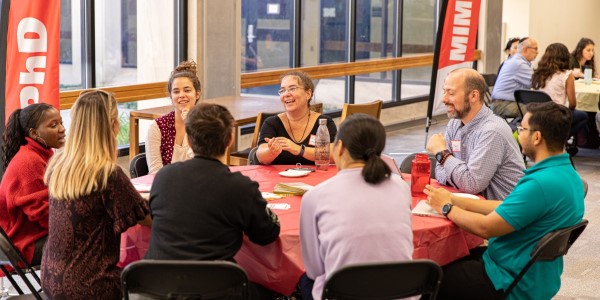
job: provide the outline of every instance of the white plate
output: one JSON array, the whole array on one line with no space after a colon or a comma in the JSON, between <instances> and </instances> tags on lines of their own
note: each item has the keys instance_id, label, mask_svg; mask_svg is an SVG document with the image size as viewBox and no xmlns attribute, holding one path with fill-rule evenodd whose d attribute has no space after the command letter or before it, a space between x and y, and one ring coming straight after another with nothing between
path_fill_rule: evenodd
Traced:
<instances>
[{"instance_id":1,"label":"white plate","mask_svg":"<svg viewBox=\"0 0 600 300\"><path fill-rule=\"evenodd\" d=\"M457 196L462 197L473 199L481 199L477 196L472 194L464 193L452 193Z\"/></svg>"},{"instance_id":2,"label":"white plate","mask_svg":"<svg viewBox=\"0 0 600 300\"><path fill-rule=\"evenodd\" d=\"M286 177L302 177L307 176L310 172L311 171L295 170L287 170L285 171L279 172L279 175Z\"/></svg>"}]
</instances>

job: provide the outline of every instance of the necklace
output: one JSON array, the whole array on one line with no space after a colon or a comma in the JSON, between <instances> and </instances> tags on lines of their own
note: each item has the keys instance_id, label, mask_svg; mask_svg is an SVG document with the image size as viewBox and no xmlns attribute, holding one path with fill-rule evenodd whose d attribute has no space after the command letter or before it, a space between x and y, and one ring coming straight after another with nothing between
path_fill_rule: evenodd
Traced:
<instances>
[{"instance_id":1,"label":"necklace","mask_svg":"<svg viewBox=\"0 0 600 300\"><path fill-rule=\"evenodd\" d=\"M292 140L297 144L301 143L302 139L304 136L309 123L310 117L310 109L307 115L309 115L308 116L305 128L300 138L301 139L297 141L293 132L293 130L290 123L289 117L286 116L286 118L288 122L288 127L289 125Z\"/></svg>"}]
</instances>

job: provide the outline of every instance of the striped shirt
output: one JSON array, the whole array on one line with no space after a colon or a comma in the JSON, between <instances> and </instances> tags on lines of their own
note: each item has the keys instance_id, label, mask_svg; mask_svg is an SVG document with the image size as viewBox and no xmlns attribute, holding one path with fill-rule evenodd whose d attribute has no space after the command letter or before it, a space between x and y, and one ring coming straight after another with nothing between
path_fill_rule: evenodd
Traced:
<instances>
[{"instance_id":1,"label":"striped shirt","mask_svg":"<svg viewBox=\"0 0 600 300\"><path fill-rule=\"evenodd\" d=\"M472 121L465 125L458 119L453 119L449 121L447 130L445 134L446 143L453 155L448 157L443 166L438 163L436 167L436 178L440 184L449 184L467 193L477 194L481 193L486 199L503 200L513 189L519 179L523 176L524 162L518 146L507 123L502 119L494 114L490 109L483 106Z\"/></svg>"}]
</instances>

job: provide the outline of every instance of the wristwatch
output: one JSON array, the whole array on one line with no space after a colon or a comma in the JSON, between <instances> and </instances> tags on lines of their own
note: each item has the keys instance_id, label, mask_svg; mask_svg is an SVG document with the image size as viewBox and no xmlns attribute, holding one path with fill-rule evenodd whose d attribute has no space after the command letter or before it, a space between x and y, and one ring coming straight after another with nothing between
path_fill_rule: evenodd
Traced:
<instances>
[{"instance_id":1,"label":"wristwatch","mask_svg":"<svg viewBox=\"0 0 600 300\"><path fill-rule=\"evenodd\" d=\"M438 152L435 155L435 157L438 162L438 163L443 164L448 156L452 154L448 149L445 149L445 150Z\"/></svg>"},{"instance_id":2,"label":"wristwatch","mask_svg":"<svg viewBox=\"0 0 600 300\"><path fill-rule=\"evenodd\" d=\"M299 157L303 157L303 155L305 151L305 145L303 144L301 144L301 149L299 153L298 154Z\"/></svg>"},{"instance_id":3,"label":"wristwatch","mask_svg":"<svg viewBox=\"0 0 600 300\"><path fill-rule=\"evenodd\" d=\"M453 204L451 203L446 203L442 208L442 215L448 219L448 215L450 212L453 206Z\"/></svg>"}]
</instances>

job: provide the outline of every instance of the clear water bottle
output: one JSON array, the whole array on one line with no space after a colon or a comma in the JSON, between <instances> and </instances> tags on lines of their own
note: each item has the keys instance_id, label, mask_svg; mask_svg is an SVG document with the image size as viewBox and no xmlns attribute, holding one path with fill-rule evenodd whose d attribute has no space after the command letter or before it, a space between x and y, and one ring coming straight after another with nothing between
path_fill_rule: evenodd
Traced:
<instances>
[{"instance_id":1,"label":"clear water bottle","mask_svg":"<svg viewBox=\"0 0 600 300\"><path fill-rule=\"evenodd\" d=\"M317 131L315 145L315 163L317 170L328 170L330 153L330 137L329 132L327 126L327 119L319 119L319 127Z\"/></svg>"},{"instance_id":2,"label":"clear water bottle","mask_svg":"<svg viewBox=\"0 0 600 300\"><path fill-rule=\"evenodd\" d=\"M592 69L590 67L586 67L584 70L584 84L586 85L590 85L592 82Z\"/></svg>"}]
</instances>

